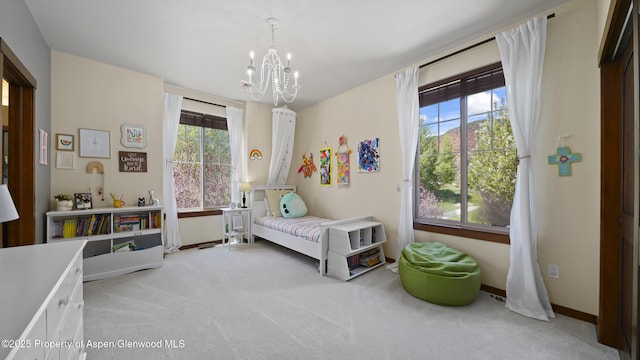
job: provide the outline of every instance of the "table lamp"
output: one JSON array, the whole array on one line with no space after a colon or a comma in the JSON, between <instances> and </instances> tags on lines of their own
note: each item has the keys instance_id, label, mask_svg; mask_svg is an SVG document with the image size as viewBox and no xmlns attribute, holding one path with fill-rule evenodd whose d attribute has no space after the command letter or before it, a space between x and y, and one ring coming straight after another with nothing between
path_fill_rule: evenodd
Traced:
<instances>
[{"instance_id":1,"label":"table lamp","mask_svg":"<svg viewBox=\"0 0 640 360\"><path fill-rule=\"evenodd\" d=\"M0 184L0 223L2 223L18 219L19 217L13 201L6 184Z\"/></svg>"},{"instance_id":2,"label":"table lamp","mask_svg":"<svg viewBox=\"0 0 640 360\"><path fill-rule=\"evenodd\" d=\"M246 193L251 191L251 184L248 182L241 182L243 183L239 183L239 186L240 190L243 194L242 200L243 202L242 208L247 208L246 203Z\"/></svg>"}]
</instances>

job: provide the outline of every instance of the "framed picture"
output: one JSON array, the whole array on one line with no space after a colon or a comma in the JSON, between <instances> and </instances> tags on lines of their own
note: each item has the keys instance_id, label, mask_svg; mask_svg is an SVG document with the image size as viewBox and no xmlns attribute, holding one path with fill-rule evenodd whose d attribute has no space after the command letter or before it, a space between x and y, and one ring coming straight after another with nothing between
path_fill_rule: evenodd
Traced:
<instances>
[{"instance_id":1,"label":"framed picture","mask_svg":"<svg viewBox=\"0 0 640 360\"><path fill-rule=\"evenodd\" d=\"M69 151L73 151L74 149L74 136L69 134L56 134L56 150Z\"/></svg>"},{"instance_id":2,"label":"framed picture","mask_svg":"<svg viewBox=\"0 0 640 360\"><path fill-rule=\"evenodd\" d=\"M79 156L82 157L105 158L110 158L110 132L108 131L85 129L81 128L79 131L80 144L79 149Z\"/></svg>"},{"instance_id":3,"label":"framed picture","mask_svg":"<svg viewBox=\"0 0 640 360\"><path fill-rule=\"evenodd\" d=\"M119 172L147 172L147 152L142 152L119 151Z\"/></svg>"},{"instance_id":4,"label":"framed picture","mask_svg":"<svg viewBox=\"0 0 640 360\"><path fill-rule=\"evenodd\" d=\"M62 152L58 151L57 153L56 151L56 168L61 169L74 169L75 167L74 161L75 163L74 153L70 152Z\"/></svg>"},{"instance_id":5,"label":"framed picture","mask_svg":"<svg viewBox=\"0 0 640 360\"><path fill-rule=\"evenodd\" d=\"M320 186L331 186L331 156L332 153L331 148L324 148L320 150Z\"/></svg>"},{"instance_id":6,"label":"framed picture","mask_svg":"<svg viewBox=\"0 0 640 360\"><path fill-rule=\"evenodd\" d=\"M380 157L379 138L370 139L364 140L358 143L358 171L368 173L375 172L379 172L380 165L379 161Z\"/></svg>"},{"instance_id":7,"label":"framed picture","mask_svg":"<svg viewBox=\"0 0 640 360\"><path fill-rule=\"evenodd\" d=\"M75 193L74 196L75 201L76 209L92 209L92 194L90 193Z\"/></svg>"},{"instance_id":8,"label":"framed picture","mask_svg":"<svg viewBox=\"0 0 640 360\"><path fill-rule=\"evenodd\" d=\"M124 147L133 148L144 148L146 145L146 132L144 127L139 125L127 124L123 124L121 127L121 143Z\"/></svg>"}]
</instances>

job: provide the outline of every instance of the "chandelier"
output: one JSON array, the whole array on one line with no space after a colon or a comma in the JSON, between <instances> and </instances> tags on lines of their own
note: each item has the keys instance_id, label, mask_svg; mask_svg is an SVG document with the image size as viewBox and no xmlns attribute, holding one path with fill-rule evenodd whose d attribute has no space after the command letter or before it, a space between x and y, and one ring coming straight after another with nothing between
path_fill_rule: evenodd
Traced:
<instances>
[{"instance_id":1,"label":"chandelier","mask_svg":"<svg viewBox=\"0 0 640 360\"><path fill-rule=\"evenodd\" d=\"M291 82L292 70L290 66L291 54L287 54L286 66L281 60L275 48L275 31L279 25L278 19L273 18L267 18L266 22L272 33L271 46L263 57L262 64L260 68L259 81L256 80L256 74L257 70L254 66L254 52L250 51L250 63L247 69L248 81L242 80L240 85L248 90L254 99L260 99L271 86L274 105L277 106L280 99L288 103L292 102L296 97L299 89L298 78L299 74L296 70L293 74L293 83Z\"/></svg>"}]
</instances>

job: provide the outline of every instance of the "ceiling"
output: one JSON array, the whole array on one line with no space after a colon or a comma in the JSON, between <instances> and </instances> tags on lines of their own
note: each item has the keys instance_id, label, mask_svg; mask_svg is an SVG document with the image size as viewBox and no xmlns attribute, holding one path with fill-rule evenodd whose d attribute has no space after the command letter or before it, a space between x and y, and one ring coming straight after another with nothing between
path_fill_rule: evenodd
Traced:
<instances>
[{"instance_id":1,"label":"ceiling","mask_svg":"<svg viewBox=\"0 0 640 360\"><path fill-rule=\"evenodd\" d=\"M48 45L53 49L163 78L166 83L232 100L252 100L239 83L245 79L250 50L255 51L257 60L263 56L271 44L271 33L265 22L267 17L276 17L281 24L275 34L276 48L283 57L289 51L292 55L292 68L299 71L301 88L298 97L288 107L298 110L409 66L500 29L512 25L557 6L567 0L399 0L179 0L105 0L25 0ZM271 103L271 97L268 93L260 102Z\"/></svg>"}]
</instances>

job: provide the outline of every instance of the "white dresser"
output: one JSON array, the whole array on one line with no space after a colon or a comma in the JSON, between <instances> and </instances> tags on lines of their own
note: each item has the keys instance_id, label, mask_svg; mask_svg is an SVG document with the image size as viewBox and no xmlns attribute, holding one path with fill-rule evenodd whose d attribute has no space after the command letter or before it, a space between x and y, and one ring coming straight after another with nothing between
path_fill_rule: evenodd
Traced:
<instances>
[{"instance_id":1,"label":"white dresser","mask_svg":"<svg viewBox=\"0 0 640 360\"><path fill-rule=\"evenodd\" d=\"M83 344L83 249L87 240L72 240L65 242L0 249L0 359L84 359L86 355Z\"/></svg>"}]
</instances>

